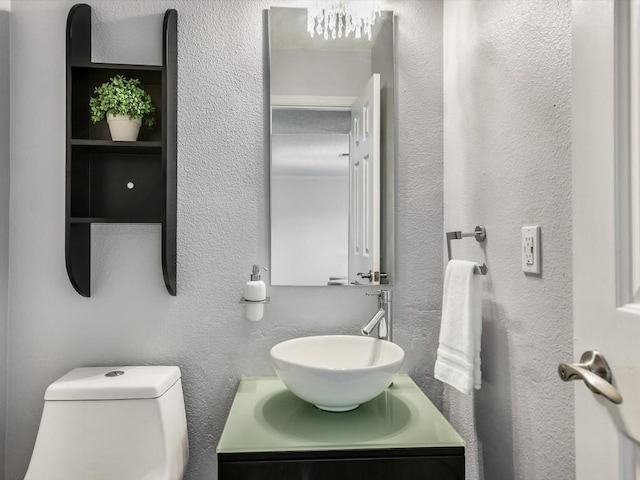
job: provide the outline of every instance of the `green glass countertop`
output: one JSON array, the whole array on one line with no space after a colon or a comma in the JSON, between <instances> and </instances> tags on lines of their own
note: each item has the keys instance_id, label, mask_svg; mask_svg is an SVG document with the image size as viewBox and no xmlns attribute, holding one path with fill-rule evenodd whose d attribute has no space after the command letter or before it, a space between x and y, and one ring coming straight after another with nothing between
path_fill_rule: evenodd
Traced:
<instances>
[{"instance_id":1,"label":"green glass countertop","mask_svg":"<svg viewBox=\"0 0 640 480\"><path fill-rule=\"evenodd\" d=\"M432 403L422 392L408 375L398 375L387 391L350 412L338 413L322 411L295 396L275 377L245 378L241 380L217 448L218 453L270 452L400 448L464 447L464 441Z\"/></svg>"}]
</instances>

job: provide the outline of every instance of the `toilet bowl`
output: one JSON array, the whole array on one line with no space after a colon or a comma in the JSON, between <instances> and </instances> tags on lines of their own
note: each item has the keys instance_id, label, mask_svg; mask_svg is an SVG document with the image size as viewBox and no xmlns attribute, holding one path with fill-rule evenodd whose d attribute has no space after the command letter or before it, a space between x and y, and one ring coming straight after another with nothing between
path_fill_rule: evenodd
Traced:
<instances>
[{"instance_id":1,"label":"toilet bowl","mask_svg":"<svg viewBox=\"0 0 640 480\"><path fill-rule=\"evenodd\" d=\"M49 386L45 394L44 408L34 449L25 480L182 480L188 461L188 438L180 369L172 366L127 366L123 367L94 367L74 369Z\"/></svg>"}]
</instances>

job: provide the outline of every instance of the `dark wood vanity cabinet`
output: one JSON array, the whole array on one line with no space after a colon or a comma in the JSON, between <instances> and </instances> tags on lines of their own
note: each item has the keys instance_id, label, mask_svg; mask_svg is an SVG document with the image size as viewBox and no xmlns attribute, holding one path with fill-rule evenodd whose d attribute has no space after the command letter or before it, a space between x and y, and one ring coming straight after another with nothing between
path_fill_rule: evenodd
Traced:
<instances>
[{"instance_id":1,"label":"dark wood vanity cabinet","mask_svg":"<svg viewBox=\"0 0 640 480\"><path fill-rule=\"evenodd\" d=\"M219 464L218 468L219 480L382 480L465 480L464 447L455 448L429 448L373 450L353 450L322 452L307 452L259 454L218 454Z\"/></svg>"},{"instance_id":2,"label":"dark wood vanity cabinet","mask_svg":"<svg viewBox=\"0 0 640 480\"><path fill-rule=\"evenodd\" d=\"M69 279L78 293L86 297L90 297L91 225L99 223L122 224L160 224L162 231L162 269L166 287L171 296L176 294L177 110L177 10L166 10L163 23L163 65L140 65L93 63L91 56L91 6L77 3L70 11L67 22L66 55L66 162L65 257ZM139 79L144 90L151 95L156 111L157 125L151 130L141 129L137 142L112 142L106 122L91 123L89 101L97 87L116 75Z\"/></svg>"}]
</instances>

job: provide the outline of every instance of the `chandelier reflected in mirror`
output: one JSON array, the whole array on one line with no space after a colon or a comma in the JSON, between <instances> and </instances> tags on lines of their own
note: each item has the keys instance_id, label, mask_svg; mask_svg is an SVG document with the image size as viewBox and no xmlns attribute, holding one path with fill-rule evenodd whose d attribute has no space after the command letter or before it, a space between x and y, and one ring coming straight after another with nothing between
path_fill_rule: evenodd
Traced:
<instances>
[{"instance_id":1,"label":"chandelier reflected in mirror","mask_svg":"<svg viewBox=\"0 0 640 480\"><path fill-rule=\"evenodd\" d=\"M381 13L379 1L375 0L327 0L323 1L317 0L315 6L308 8L307 17L307 29L312 38L317 35L323 35L325 39L348 38L350 34L354 32L355 38L361 38L364 34L370 41L372 29L376 19Z\"/></svg>"}]
</instances>

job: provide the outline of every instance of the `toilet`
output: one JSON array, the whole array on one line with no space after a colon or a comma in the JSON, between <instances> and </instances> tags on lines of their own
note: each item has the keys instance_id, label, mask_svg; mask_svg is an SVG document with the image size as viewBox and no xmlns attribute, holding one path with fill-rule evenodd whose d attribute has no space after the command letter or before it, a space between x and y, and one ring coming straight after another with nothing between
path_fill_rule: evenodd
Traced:
<instances>
[{"instance_id":1,"label":"toilet","mask_svg":"<svg viewBox=\"0 0 640 480\"><path fill-rule=\"evenodd\" d=\"M173 366L78 367L51 384L46 391L44 408L34 449L25 480L182 480L188 461L188 437L180 368Z\"/></svg>"}]
</instances>

